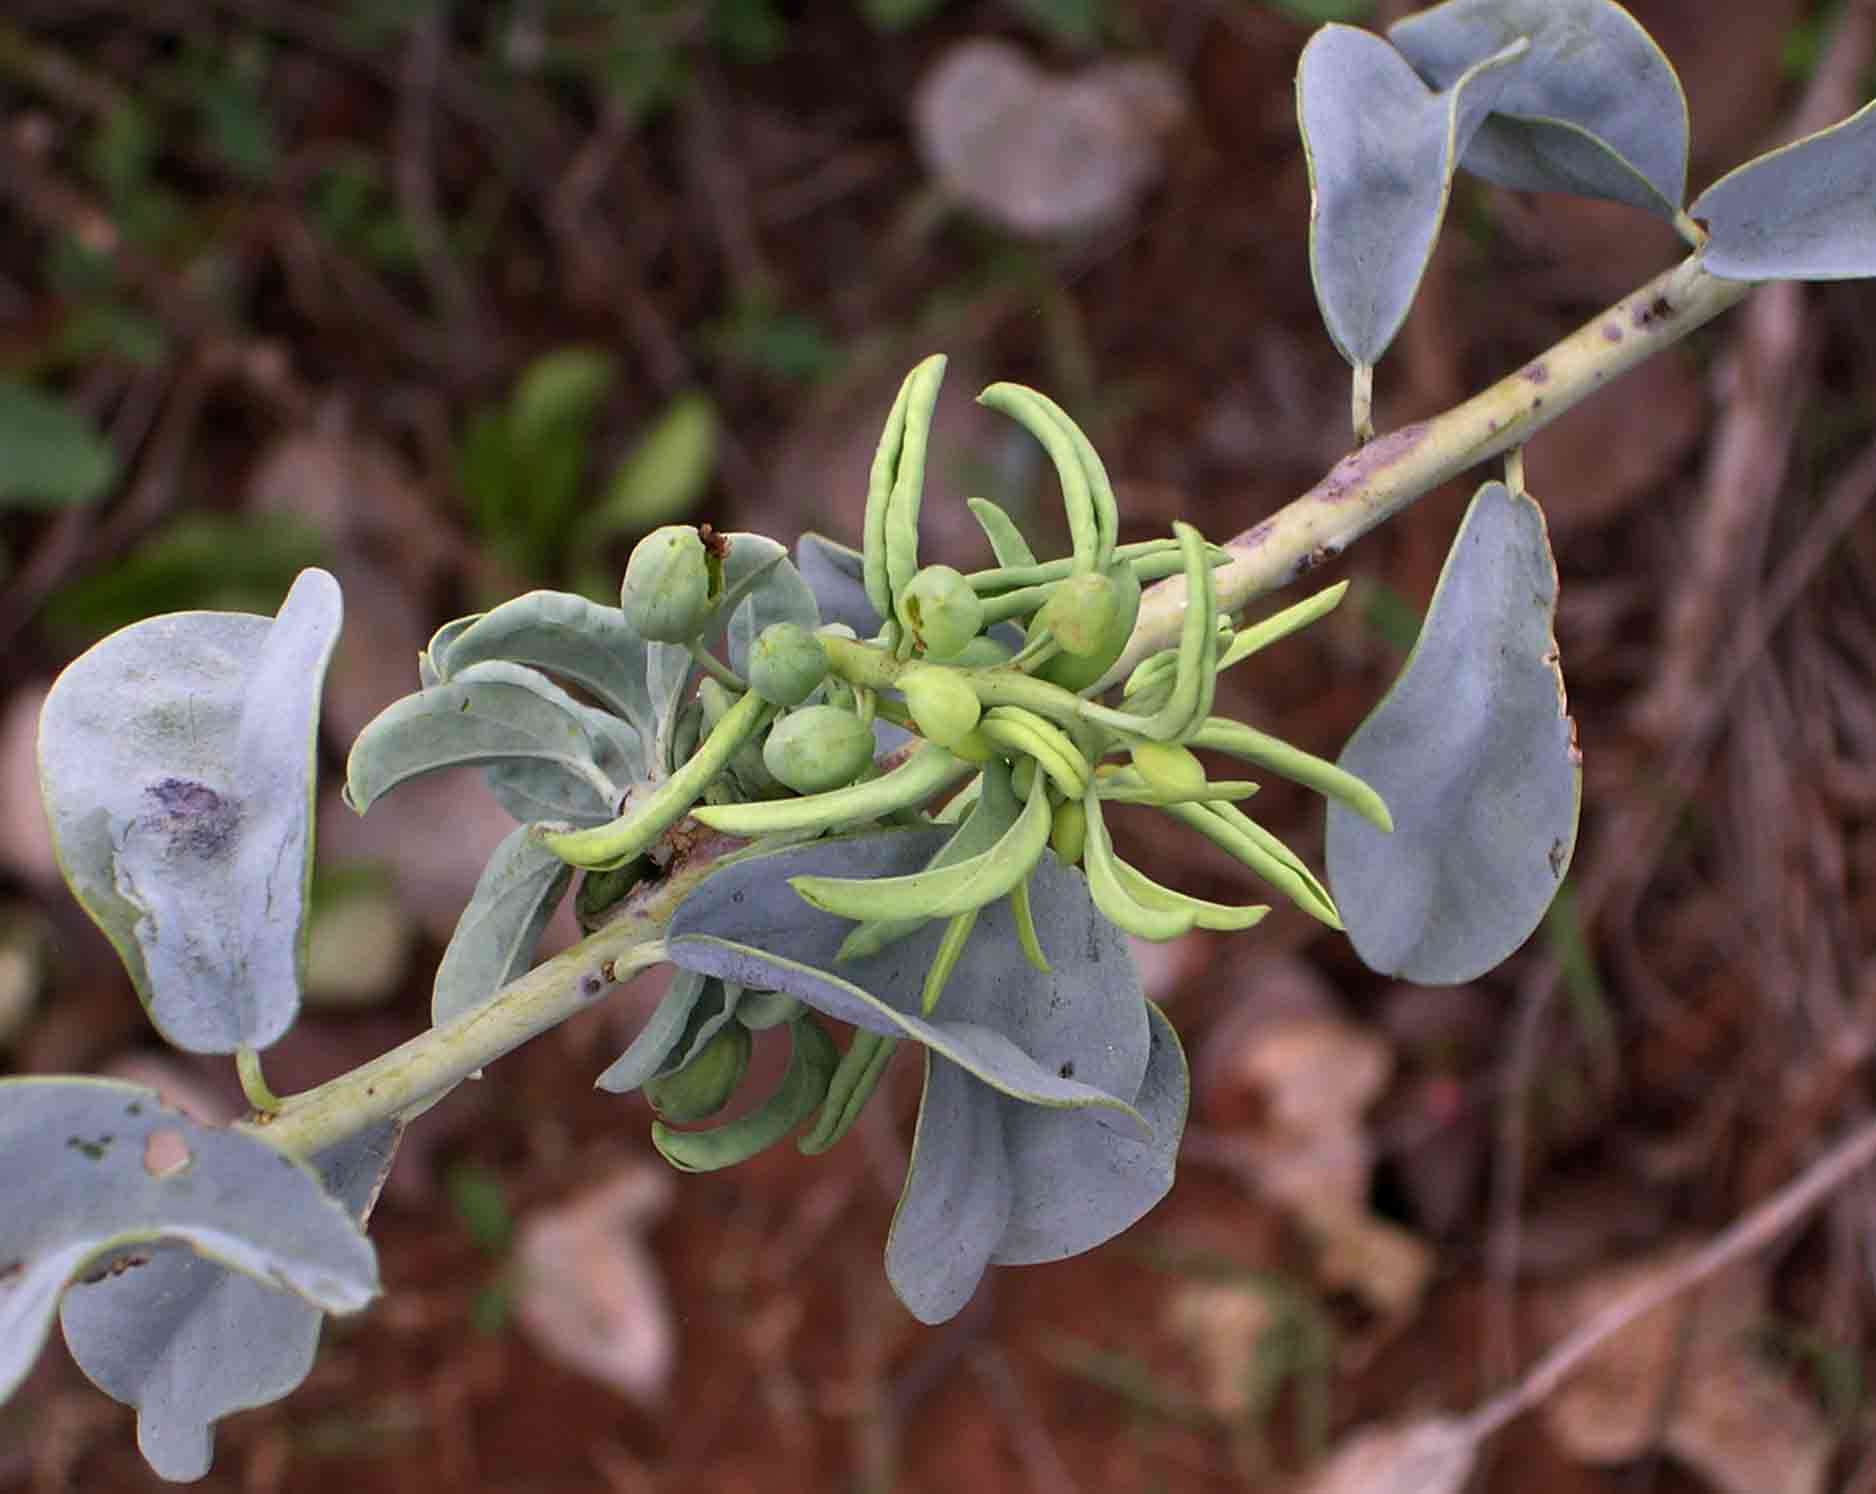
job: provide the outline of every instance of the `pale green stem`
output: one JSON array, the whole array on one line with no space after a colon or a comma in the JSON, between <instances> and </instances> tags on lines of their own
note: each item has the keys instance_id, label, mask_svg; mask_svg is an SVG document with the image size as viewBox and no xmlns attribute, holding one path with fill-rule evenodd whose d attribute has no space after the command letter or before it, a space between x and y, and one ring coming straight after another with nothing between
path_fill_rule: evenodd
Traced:
<instances>
[{"instance_id":1,"label":"pale green stem","mask_svg":"<svg viewBox=\"0 0 1876 1494\"><path fill-rule=\"evenodd\" d=\"M258 1051L244 1045L237 1049L235 1054L237 1073L245 1098L255 1111L265 1114L279 1112L283 1103L265 1081Z\"/></svg>"},{"instance_id":2,"label":"pale green stem","mask_svg":"<svg viewBox=\"0 0 1876 1494\"><path fill-rule=\"evenodd\" d=\"M1383 435L1345 457L1307 493L1225 544L1234 558L1214 574L1219 610L1233 612L1342 552L1349 544L1448 479L1523 443L1592 392L1740 302L1753 287L1750 283L1723 280L1705 273L1696 256L1666 271L1497 384L1443 414ZM1129 645L1100 682L1101 690L1125 678L1140 661L1177 640L1187 593L1183 577L1175 577L1148 589Z\"/></svg>"},{"instance_id":3,"label":"pale green stem","mask_svg":"<svg viewBox=\"0 0 1876 1494\"><path fill-rule=\"evenodd\" d=\"M629 899L617 919L503 988L484 1004L423 1032L352 1071L284 1101L278 1113L239 1124L283 1152L305 1160L372 1125L417 1111L490 1063L612 993L634 973L664 958L663 932L679 902L717 863L701 851L648 891Z\"/></svg>"},{"instance_id":4,"label":"pale green stem","mask_svg":"<svg viewBox=\"0 0 1876 1494\"><path fill-rule=\"evenodd\" d=\"M1373 413L1373 385L1374 365L1366 363L1359 363L1353 366L1351 389L1351 421L1354 444L1359 448L1374 438L1375 432Z\"/></svg>"}]
</instances>

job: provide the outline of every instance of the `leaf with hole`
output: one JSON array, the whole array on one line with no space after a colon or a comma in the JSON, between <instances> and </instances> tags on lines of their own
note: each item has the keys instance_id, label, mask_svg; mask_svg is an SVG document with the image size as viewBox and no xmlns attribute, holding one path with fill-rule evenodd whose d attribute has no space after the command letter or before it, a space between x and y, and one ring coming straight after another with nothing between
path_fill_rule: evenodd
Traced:
<instances>
[{"instance_id":1,"label":"leaf with hole","mask_svg":"<svg viewBox=\"0 0 1876 1494\"><path fill-rule=\"evenodd\" d=\"M160 1243L137 1252L145 1263L68 1288L60 1306L60 1322L68 1349L86 1376L115 1399L136 1409L139 1448L157 1474L173 1481L196 1480L208 1471L214 1450L214 1422L234 1411L270 1403L295 1390L311 1370L324 1313L300 1297L208 1260L183 1245ZM369 1215L391 1164L401 1127L383 1122L322 1153L311 1163L326 1191L361 1225Z\"/></svg>"},{"instance_id":2,"label":"leaf with hole","mask_svg":"<svg viewBox=\"0 0 1876 1494\"><path fill-rule=\"evenodd\" d=\"M203 1053L267 1047L287 1030L298 1011L304 960L304 930L311 865L318 712L324 672L340 628L341 604L337 583L323 571L306 571L272 620L248 614L197 612L150 619L107 637L64 671L45 700L39 727L40 785L62 871L75 896L116 947L154 1024L173 1045Z\"/></svg>"},{"instance_id":3,"label":"leaf with hole","mask_svg":"<svg viewBox=\"0 0 1876 1494\"><path fill-rule=\"evenodd\" d=\"M1382 795L1395 825L1390 834L1338 802L1328 807L1326 863L1337 906L1357 952L1372 969L1431 985L1469 981L1498 965L1527 939L1554 898L1574 848L1582 776L1553 633L1557 578L1541 511L1532 499L1489 481L1473 499L1446 561L1423 627L1399 679L1351 738L1338 762Z\"/></svg>"},{"instance_id":4,"label":"leaf with hole","mask_svg":"<svg viewBox=\"0 0 1876 1494\"><path fill-rule=\"evenodd\" d=\"M1468 66L1444 91L1431 91L1402 56L1382 38L1349 26L1329 25L1316 32L1302 53L1297 74L1297 107L1311 183L1310 258L1318 304L1332 340L1352 365L1373 365L1399 331L1425 271L1448 203L1453 172L1474 134L1496 103L1512 63L1527 47L1519 41Z\"/></svg>"},{"instance_id":5,"label":"leaf with hole","mask_svg":"<svg viewBox=\"0 0 1876 1494\"><path fill-rule=\"evenodd\" d=\"M1683 201L1689 150L1689 121L1685 97L1672 64L1635 18L1612 0L1449 0L1402 20L1389 29L1388 37L1432 88L1447 88L1481 60L1526 37L1530 51L1505 70L1505 80L1492 112L1463 151L1460 165L1482 178L1513 190L1562 192L1611 199L1672 219Z\"/></svg>"},{"instance_id":6,"label":"leaf with hole","mask_svg":"<svg viewBox=\"0 0 1876 1494\"><path fill-rule=\"evenodd\" d=\"M106 1079L0 1079L0 1190L9 1206L0 1216L0 1263L7 1289L0 1297L0 1399L11 1393L33 1363L67 1285L91 1267L134 1270L114 1264L160 1241L180 1242L202 1257L294 1294L325 1312L355 1312L379 1291L375 1256L359 1226L313 1172L249 1135L205 1126L164 1108L155 1091Z\"/></svg>"}]
</instances>

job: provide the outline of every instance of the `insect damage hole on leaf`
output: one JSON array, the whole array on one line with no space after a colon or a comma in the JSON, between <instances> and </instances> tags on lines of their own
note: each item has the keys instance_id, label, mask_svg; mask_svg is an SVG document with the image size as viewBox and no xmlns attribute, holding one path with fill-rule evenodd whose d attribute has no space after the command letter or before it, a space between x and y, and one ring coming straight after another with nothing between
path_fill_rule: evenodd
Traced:
<instances>
[{"instance_id":1,"label":"insect damage hole on leaf","mask_svg":"<svg viewBox=\"0 0 1876 1494\"><path fill-rule=\"evenodd\" d=\"M186 1169L193 1158L186 1140L180 1132L172 1129L159 1129L151 1132L146 1140L143 1152L143 1167L151 1177L160 1179L170 1177Z\"/></svg>"}]
</instances>

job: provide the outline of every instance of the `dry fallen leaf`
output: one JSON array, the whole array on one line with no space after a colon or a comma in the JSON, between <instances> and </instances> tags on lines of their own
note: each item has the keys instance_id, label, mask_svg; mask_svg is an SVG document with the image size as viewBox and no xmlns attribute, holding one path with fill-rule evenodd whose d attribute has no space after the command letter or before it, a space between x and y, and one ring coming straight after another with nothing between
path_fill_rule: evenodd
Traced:
<instances>
[{"instance_id":1,"label":"dry fallen leaf","mask_svg":"<svg viewBox=\"0 0 1876 1494\"><path fill-rule=\"evenodd\" d=\"M1362 1429L1351 1435L1301 1487L1297 1494L1457 1494L1470 1474L1476 1454L1476 1439L1465 1423L1445 1418L1429 1418Z\"/></svg>"},{"instance_id":2,"label":"dry fallen leaf","mask_svg":"<svg viewBox=\"0 0 1876 1494\"><path fill-rule=\"evenodd\" d=\"M1630 1463L1659 1444L1726 1494L1821 1494L1835 1441L1818 1410L1753 1350L1752 1333L1767 1311L1763 1268L1749 1262L1717 1278L1697 1293L1683 1293L1608 1340L1542 1408L1547 1431L1571 1456L1590 1464ZM1596 1272L1554 1293L1545 1316L1558 1336L1634 1291L1672 1275L1693 1247L1679 1246L1638 1261Z\"/></svg>"},{"instance_id":3,"label":"dry fallen leaf","mask_svg":"<svg viewBox=\"0 0 1876 1494\"><path fill-rule=\"evenodd\" d=\"M636 1403L653 1407L663 1399L676 1357L674 1326L662 1276L642 1240L647 1229L669 1206L672 1194L671 1173L660 1164L639 1162L623 1167L605 1182L555 1209L531 1213L522 1220L516 1242L517 1322L530 1341L549 1358L609 1386Z\"/></svg>"},{"instance_id":4,"label":"dry fallen leaf","mask_svg":"<svg viewBox=\"0 0 1876 1494\"><path fill-rule=\"evenodd\" d=\"M1393 1067L1389 1045L1369 1030L1331 1015L1277 1017L1237 1034L1235 1051L1206 1065L1214 1076L1228 1075L1255 1097L1259 1122L1244 1133L1242 1145L1263 1192L1295 1217L1317 1244L1317 1273L1326 1286L1355 1292L1381 1316L1383 1335L1414 1312L1433 1271L1432 1253L1408 1231L1374 1216L1367 1207L1374 1151L1364 1126L1365 1113L1387 1086Z\"/></svg>"},{"instance_id":5,"label":"dry fallen leaf","mask_svg":"<svg viewBox=\"0 0 1876 1494\"><path fill-rule=\"evenodd\" d=\"M1244 1283L1202 1282L1185 1283L1167 1303L1164 1322L1171 1333L1183 1342L1196 1360L1204 1405L1222 1419L1240 1421L1249 1410L1252 1385L1249 1367L1255 1363L1258 1347L1276 1323L1278 1315L1265 1294Z\"/></svg>"},{"instance_id":6,"label":"dry fallen leaf","mask_svg":"<svg viewBox=\"0 0 1876 1494\"><path fill-rule=\"evenodd\" d=\"M1154 61L1102 62L1071 77L1053 77L1036 68L1020 49L999 40L973 39L955 46L924 76L913 104L914 131L929 168L952 196L984 217L1015 232L1037 236L1072 235L1100 229L1123 217L1163 170L1162 141L1187 111L1182 83L1170 69Z\"/></svg>"}]
</instances>

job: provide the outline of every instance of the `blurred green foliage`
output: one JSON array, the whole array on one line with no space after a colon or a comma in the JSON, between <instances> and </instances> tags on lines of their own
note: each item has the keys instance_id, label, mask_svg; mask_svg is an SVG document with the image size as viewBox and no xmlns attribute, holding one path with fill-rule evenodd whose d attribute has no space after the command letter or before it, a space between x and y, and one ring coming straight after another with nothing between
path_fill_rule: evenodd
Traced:
<instances>
[{"instance_id":1,"label":"blurred green foliage","mask_svg":"<svg viewBox=\"0 0 1876 1494\"><path fill-rule=\"evenodd\" d=\"M118 463L110 445L92 423L68 401L21 382L0 379L0 507L55 508L87 503L101 496L116 480Z\"/></svg>"},{"instance_id":2,"label":"blurred green foliage","mask_svg":"<svg viewBox=\"0 0 1876 1494\"><path fill-rule=\"evenodd\" d=\"M584 586L598 586L586 573L605 571L592 563L596 554L619 536L642 532L683 515L699 501L716 467L718 421L714 403L697 391L678 395L646 428L617 464L596 502L587 505L593 424L615 381L614 360L597 349L572 345L545 353L522 371L507 401L477 410L469 419L458 453L458 477L476 529L518 575L548 579L574 569Z\"/></svg>"}]
</instances>

